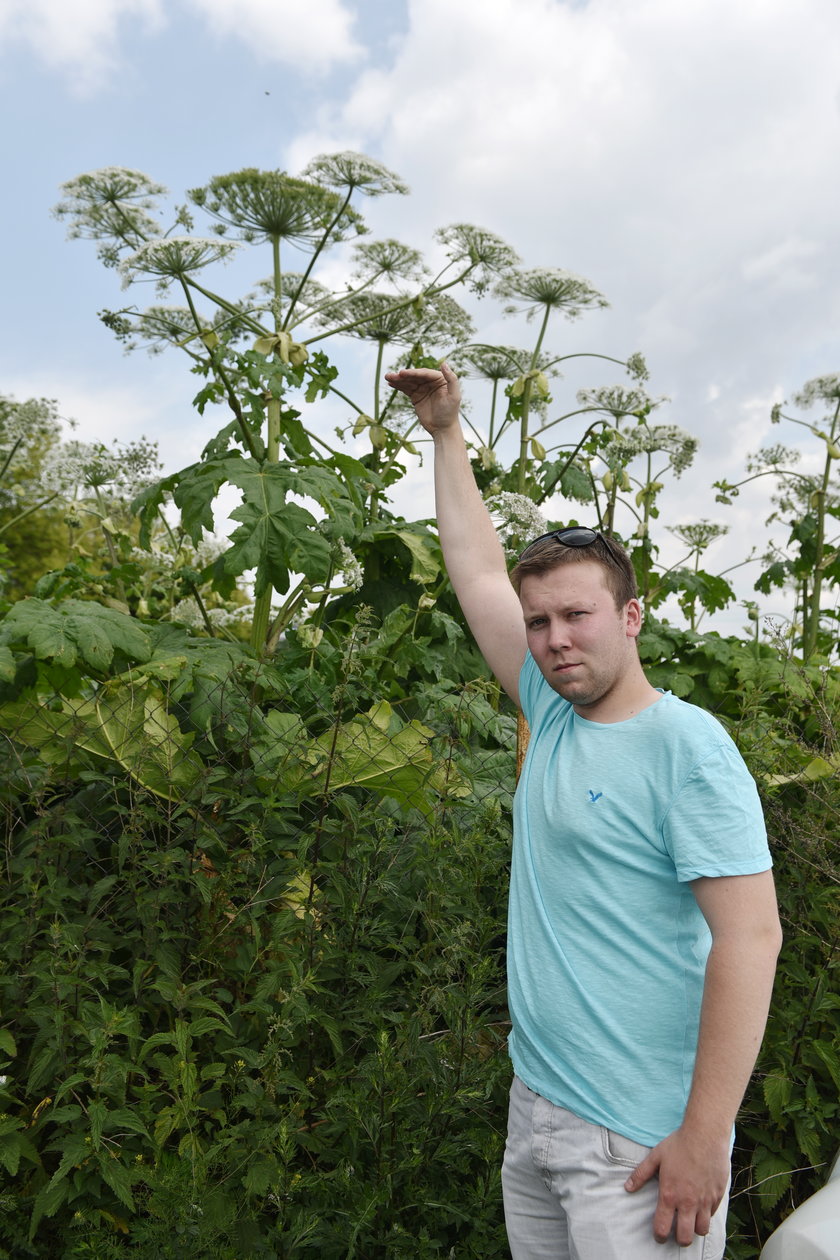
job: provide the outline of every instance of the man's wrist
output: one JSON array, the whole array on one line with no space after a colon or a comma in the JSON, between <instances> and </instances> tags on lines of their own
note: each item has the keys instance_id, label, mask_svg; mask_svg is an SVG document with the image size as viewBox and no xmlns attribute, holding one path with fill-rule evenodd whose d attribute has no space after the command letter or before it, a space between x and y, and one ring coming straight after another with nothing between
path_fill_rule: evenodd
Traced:
<instances>
[{"instance_id":1,"label":"man's wrist","mask_svg":"<svg viewBox=\"0 0 840 1260\"><path fill-rule=\"evenodd\" d=\"M709 1149L719 1145L728 1147L731 1141L734 1119L727 1116L703 1114L698 1116L687 1110L680 1128L681 1135Z\"/></svg>"}]
</instances>

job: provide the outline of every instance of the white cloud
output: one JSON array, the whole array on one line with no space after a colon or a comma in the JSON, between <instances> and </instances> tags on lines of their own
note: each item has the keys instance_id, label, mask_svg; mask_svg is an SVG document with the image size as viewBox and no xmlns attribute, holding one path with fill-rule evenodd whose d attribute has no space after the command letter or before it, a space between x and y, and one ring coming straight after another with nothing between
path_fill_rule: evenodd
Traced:
<instances>
[{"instance_id":1,"label":"white cloud","mask_svg":"<svg viewBox=\"0 0 840 1260\"><path fill-rule=\"evenodd\" d=\"M792 291L812 289L820 284L819 270L805 265L808 261L816 258L822 251L822 247L815 242L802 240L796 237L790 237L744 261L741 269L744 280L772 286L781 291Z\"/></svg>"},{"instance_id":2,"label":"white cloud","mask_svg":"<svg viewBox=\"0 0 840 1260\"><path fill-rule=\"evenodd\" d=\"M81 96L93 94L114 72L120 64L120 26L130 19L139 19L148 29L159 30L163 24L161 0L56 0L0 0L0 49L8 55L15 44L23 44L49 68L66 75L72 90Z\"/></svg>"},{"instance_id":3,"label":"white cloud","mask_svg":"<svg viewBox=\"0 0 840 1260\"><path fill-rule=\"evenodd\" d=\"M576 6L539 0L412 0L410 33L398 47L393 64L366 69L345 102L327 104L313 121L313 135L322 149L330 133L353 134L413 183L416 202L451 207L508 235L535 262L558 263L584 272L613 300L641 316L661 305L665 323L677 324L689 306L714 321L723 289L731 288L732 272L803 233L797 223L808 220L808 248L817 253L839 239L834 205L837 175L825 160L840 140L834 50L840 31L840 10L827 0L757 0L733 6L729 0L595 0ZM805 285L802 257L778 260L790 270L785 290Z\"/></svg>"},{"instance_id":4,"label":"white cloud","mask_svg":"<svg viewBox=\"0 0 840 1260\"><path fill-rule=\"evenodd\" d=\"M0 0L0 53L9 54L15 45L24 45L49 68L65 76L73 93L88 97L106 86L125 65L131 52L125 33L130 20L139 21L146 30L159 33L166 25L164 0L41 0ZM277 62L307 71L322 72L334 66L359 59L365 52L352 35L353 13L342 0L308 0L303 6L291 0L180 0L188 9L199 14L217 39L240 41L259 62ZM170 0L170 17L175 6Z\"/></svg>"},{"instance_id":5,"label":"white cloud","mask_svg":"<svg viewBox=\"0 0 840 1260\"><path fill-rule=\"evenodd\" d=\"M342 0L307 0L302 4L292 0L190 0L191 7L200 11L217 38L241 40L259 62L278 62L304 70L325 71L334 65L355 60L363 55L363 49L352 35L353 13Z\"/></svg>"}]
</instances>

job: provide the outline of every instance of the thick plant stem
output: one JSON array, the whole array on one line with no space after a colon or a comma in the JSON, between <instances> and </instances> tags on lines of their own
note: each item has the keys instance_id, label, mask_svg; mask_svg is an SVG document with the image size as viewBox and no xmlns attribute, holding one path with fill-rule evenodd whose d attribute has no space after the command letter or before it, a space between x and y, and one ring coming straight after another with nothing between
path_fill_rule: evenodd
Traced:
<instances>
[{"instance_id":1,"label":"thick plant stem","mask_svg":"<svg viewBox=\"0 0 840 1260\"><path fill-rule=\"evenodd\" d=\"M816 495L817 532L812 586L808 603L804 609L804 628L803 659L808 661L816 649L819 625L820 609L825 562L825 538L826 504L831 472L832 456L827 452L821 483ZM830 435L832 442L836 440L837 427L840 416L840 404L838 404L833 417Z\"/></svg>"},{"instance_id":2,"label":"thick plant stem","mask_svg":"<svg viewBox=\"0 0 840 1260\"><path fill-rule=\"evenodd\" d=\"M267 642L269 624L272 588L268 586L255 601L250 640L250 645L256 654L261 654Z\"/></svg>"},{"instance_id":3,"label":"thick plant stem","mask_svg":"<svg viewBox=\"0 0 840 1260\"><path fill-rule=\"evenodd\" d=\"M530 400L533 381L530 377L525 382L523 393L523 406L520 424L520 443L517 480L517 489L519 493L524 495L526 491L528 466L528 443L529 439L528 426L530 406Z\"/></svg>"},{"instance_id":4,"label":"thick plant stem","mask_svg":"<svg viewBox=\"0 0 840 1260\"><path fill-rule=\"evenodd\" d=\"M531 396L533 384L533 376L529 374L534 372L537 366L542 345L551 311L551 307L546 305L542 322L539 333L531 358L529 373L524 385L522 415L520 423L520 450L517 487L520 494L525 494L527 482L528 462L527 452L529 436L528 429Z\"/></svg>"},{"instance_id":5,"label":"thick plant stem","mask_svg":"<svg viewBox=\"0 0 840 1260\"><path fill-rule=\"evenodd\" d=\"M379 427L380 419L380 383L385 344L384 340L379 340L378 344L374 383L374 423ZM379 515L379 495L376 489L373 489L370 494L368 521L374 521ZM374 471L379 471L381 460L379 449L374 445L372 454Z\"/></svg>"},{"instance_id":6,"label":"thick plant stem","mask_svg":"<svg viewBox=\"0 0 840 1260\"><path fill-rule=\"evenodd\" d=\"M251 647L257 653L261 653L267 648L270 635L271 607L273 588L269 583L255 601L251 635ZM270 396L267 403L266 461L270 463L278 463L280 456L281 416L281 401L279 397ZM280 300L282 293L282 275L280 259L280 238L273 237L272 244L274 302L274 319L275 333L281 330L280 309Z\"/></svg>"}]
</instances>

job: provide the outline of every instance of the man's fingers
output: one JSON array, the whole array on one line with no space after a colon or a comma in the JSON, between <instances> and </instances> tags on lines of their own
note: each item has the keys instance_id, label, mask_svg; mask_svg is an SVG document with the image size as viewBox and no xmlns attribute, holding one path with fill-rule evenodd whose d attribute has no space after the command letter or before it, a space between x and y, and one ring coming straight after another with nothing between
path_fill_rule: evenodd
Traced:
<instances>
[{"instance_id":1,"label":"man's fingers","mask_svg":"<svg viewBox=\"0 0 840 1260\"><path fill-rule=\"evenodd\" d=\"M660 1194L653 1220L653 1233L656 1243L665 1243L671 1235L674 1222L675 1212L674 1207L667 1204Z\"/></svg>"},{"instance_id":2,"label":"man's fingers","mask_svg":"<svg viewBox=\"0 0 840 1260\"><path fill-rule=\"evenodd\" d=\"M631 1193L641 1188L657 1171L659 1164L658 1159L654 1157L654 1152L651 1152L639 1163L627 1179L624 1185L625 1190Z\"/></svg>"},{"instance_id":3,"label":"man's fingers","mask_svg":"<svg viewBox=\"0 0 840 1260\"><path fill-rule=\"evenodd\" d=\"M703 1209L697 1210L694 1226L694 1233L704 1237L709 1234L711 1223L711 1217L713 1213Z\"/></svg>"},{"instance_id":4,"label":"man's fingers","mask_svg":"<svg viewBox=\"0 0 840 1260\"><path fill-rule=\"evenodd\" d=\"M416 397L425 398L438 391L447 387L447 381L442 372L424 369L413 371L403 371L385 374L386 381L392 387L400 390L412 398Z\"/></svg>"},{"instance_id":5,"label":"man's fingers","mask_svg":"<svg viewBox=\"0 0 840 1260\"><path fill-rule=\"evenodd\" d=\"M700 1224L700 1216L693 1207L681 1210L677 1213L677 1219L675 1235L677 1243L683 1247L689 1247L694 1241L696 1235L704 1235L708 1233L708 1218L704 1229Z\"/></svg>"}]
</instances>

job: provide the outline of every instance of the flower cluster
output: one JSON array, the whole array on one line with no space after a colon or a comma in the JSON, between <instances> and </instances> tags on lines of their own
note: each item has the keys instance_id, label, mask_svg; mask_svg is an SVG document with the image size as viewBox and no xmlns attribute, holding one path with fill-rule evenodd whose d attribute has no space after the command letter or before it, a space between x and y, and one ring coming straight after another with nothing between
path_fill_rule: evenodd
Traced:
<instances>
[{"instance_id":1,"label":"flower cluster","mask_svg":"<svg viewBox=\"0 0 840 1260\"><path fill-rule=\"evenodd\" d=\"M629 375L640 383L646 381L649 377L649 371L643 355L638 351L628 357L625 364L628 375Z\"/></svg>"},{"instance_id":2,"label":"flower cluster","mask_svg":"<svg viewBox=\"0 0 840 1260\"><path fill-rule=\"evenodd\" d=\"M801 454L799 450L778 443L763 448L758 451L747 456L746 467L749 473L761 472L770 469L780 469L789 468L800 462Z\"/></svg>"},{"instance_id":3,"label":"flower cluster","mask_svg":"<svg viewBox=\"0 0 840 1260\"><path fill-rule=\"evenodd\" d=\"M207 618L213 627L218 628L235 627L251 621L253 614L253 604L248 603L240 605L233 605L223 608L209 608L205 610ZM179 601L173 606L169 614L169 619L186 626L191 629L206 630L206 624L197 600L191 596Z\"/></svg>"},{"instance_id":4,"label":"flower cluster","mask_svg":"<svg viewBox=\"0 0 840 1260\"><path fill-rule=\"evenodd\" d=\"M579 390L577 396L578 402L583 406L603 410L611 414L616 419L630 415L645 416L666 401L665 397L653 398L641 387L633 388L621 385Z\"/></svg>"},{"instance_id":5,"label":"flower cluster","mask_svg":"<svg viewBox=\"0 0 840 1260\"><path fill-rule=\"evenodd\" d=\"M550 309L560 311L570 320L578 317L586 310L608 307L608 301L583 278L561 269L536 268L512 271L497 284L495 291L498 298L511 300L511 304L505 308L505 314L515 314L522 308L529 319L542 309Z\"/></svg>"},{"instance_id":6,"label":"flower cluster","mask_svg":"<svg viewBox=\"0 0 840 1260\"><path fill-rule=\"evenodd\" d=\"M499 520L497 528L503 545L508 552L517 552L526 541L546 532L547 524L537 506L524 495L506 491L500 491L487 500L487 507L491 514Z\"/></svg>"},{"instance_id":7,"label":"flower cluster","mask_svg":"<svg viewBox=\"0 0 840 1260\"><path fill-rule=\"evenodd\" d=\"M86 490L98 491L106 487L110 494L124 498L133 497L153 480L160 467L157 444L143 439L123 445L115 444L112 450L101 443L90 443L74 440L55 447L46 455L42 466L41 479L43 487L47 492L61 494L69 497Z\"/></svg>"},{"instance_id":8,"label":"flower cluster","mask_svg":"<svg viewBox=\"0 0 840 1260\"><path fill-rule=\"evenodd\" d=\"M359 561L354 555L343 539L339 538L335 546L336 560L345 584L351 591L357 591L361 589L363 584L363 570Z\"/></svg>"},{"instance_id":9,"label":"flower cluster","mask_svg":"<svg viewBox=\"0 0 840 1260\"><path fill-rule=\"evenodd\" d=\"M603 453L603 457L610 467L624 466L638 455L662 452L670 455L670 466L678 478L692 464L698 445L698 440L677 425L650 426L642 424L631 430L619 434L609 442Z\"/></svg>"},{"instance_id":10,"label":"flower cluster","mask_svg":"<svg viewBox=\"0 0 840 1260\"><path fill-rule=\"evenodd\" d=\"M816 402L823 402L835 406L840 398L840 373L832 373L809 380L801 391L794 395L794 401L799 407L808 408Z\"/></svg>"},{"instance_id":11,"label":"flower cluster","mask_svg":"<svg viewBox=\"0 0 840 1260\"><path fill-rule=\"evenodd\" d=\"M334 188L359 189L369 196L377 196L387 194L408 194L409 188L399 177L378 161L353 151L346 150L326 155L319 155L311 161L302 173L303 178L315 181Z\"/></svg>"},{"instance_id":12,"label":"flower cluster","mask_svg":"<svg viewBox=\"0 0 840 1260\"><path fill-rule=\"evenodd\" d=\"M159 224L155 216L159 199L167 190L140 172L120 167L107 167L78 176L62 185L63 200L54 207L54 216L69 223L69 238L74 239L85 238L99 241L98 257L108 266L118 266L121 251L126 248L136 248L141 241L159 233Z\"/></svg>"},{"instance_id":13,"label":"flower cluster","mask_svg":"<svg viewBox=\"0 0 840 1260\"><path fill-rule=\"evenodd\" d=\"M729 532L729 526L718 524L704 519L698 522L682 524L675 526L668 526L669 531L694 552L700 554L707 549L710 544Z\"/></svg>"},{"instance_id":14,"label":"flower cluster","mask_svg":"<svg viewBox=\"0 0 840 1260\"><path fill-rule=\"evenodd\" d=\"M119 269L122 275L124 288L142 277L157 277L158 288L163 292L174 279L179 279L212 263L225 260L240 246L238 242L184 235L185 236L159 237L146 242L120 263Z\"/></svg>"}]
</instances>

